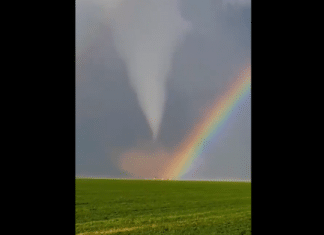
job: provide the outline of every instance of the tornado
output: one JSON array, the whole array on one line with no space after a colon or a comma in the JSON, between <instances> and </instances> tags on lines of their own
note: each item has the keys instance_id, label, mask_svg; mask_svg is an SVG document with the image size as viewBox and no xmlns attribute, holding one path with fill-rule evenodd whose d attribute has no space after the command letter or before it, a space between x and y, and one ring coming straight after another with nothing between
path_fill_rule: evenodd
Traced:
<instances>
[{"instance_id":1,"label":"tornado","mask_svg":"<svg viewBox=\"0 0 324 235\"><path fill-rule=\"evenodd\" d=\"M176 49L183 41L185 36L192 28L191 23L182 17L179 8L179 1L175 0L95 0L105 12L106 19L113 34L113 39L116 50L125 63L127 68L130 83L136 94L140 106L144 114L152 132L153 141L157 139L162 121L167 96L166 83L168 76L172 66L172 58Z\"/></svg>"}]
</instances>

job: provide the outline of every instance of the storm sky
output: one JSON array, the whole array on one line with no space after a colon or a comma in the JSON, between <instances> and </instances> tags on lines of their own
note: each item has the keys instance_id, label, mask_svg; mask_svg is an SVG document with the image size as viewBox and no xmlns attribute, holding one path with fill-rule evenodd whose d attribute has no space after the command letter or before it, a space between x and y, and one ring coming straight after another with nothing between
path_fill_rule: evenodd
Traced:
<instances>
[{"instance_id":1,"label":"storm sky","mask_svg":"<svg viewBox=\"0 0 324 235\"><path fill-rule=\"evenodd\" d=\"M169 0L153 6L149 3L165 0L76 0L76 176L99 176L115 178L133 178L132 174L120 168L118 162L125 151L141 148L162 148L170 152L187 136L201 114L201 110L220 96L235 79L241 67L251 62L251 2L243 0L178 0L176 5ZM206 180L232 178L251 179L251 97L249 96L228 119L221 134L216 136L212 146L194 161L189 170L182 178L190 180ZM148 97L140 89L145 90L145 84L151 81L149 75L146 82L140 81L145 74L153 74L156 84L152 82L153 92L153 103L145 103ZM157 35L164 35L164 42L143 36L139 30L146 30L148 24ZM149 124L149 115L159 117L156 126ZM153 51L152 56L143 60L143 50ZM160 14L163 19L156 17L163 7L164 12ZM157 140L153 141L154 130L156 130ZM148 23L145 17L153 17Z\"/></svg>"}]
</instances>

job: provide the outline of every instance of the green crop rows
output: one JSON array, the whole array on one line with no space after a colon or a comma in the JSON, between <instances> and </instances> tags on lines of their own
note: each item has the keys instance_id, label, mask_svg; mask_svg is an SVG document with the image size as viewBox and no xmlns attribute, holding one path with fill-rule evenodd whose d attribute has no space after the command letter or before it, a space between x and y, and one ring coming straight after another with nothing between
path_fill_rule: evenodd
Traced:
<instances>
[{"instance_id":1,"label":"green crop rows","mask_svg":"<svg viewBox=\"0 0 324 235\"><path fill-rule=\"evenodd\" d=\"M75 204L76 234L157 234L251 234L251 183L243 182L185 181L127 180L97 179L76 179L76 200Z\"/></svg>"}]
</instances>

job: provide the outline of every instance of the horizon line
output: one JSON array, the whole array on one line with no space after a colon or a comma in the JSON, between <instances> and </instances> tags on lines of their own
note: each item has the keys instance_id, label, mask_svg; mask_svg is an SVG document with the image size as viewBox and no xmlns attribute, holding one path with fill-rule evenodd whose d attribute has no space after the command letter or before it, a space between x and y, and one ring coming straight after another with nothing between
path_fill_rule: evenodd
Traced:
<instances>
[{"instance_id":1,"label":"horizon line","mask_svg":"<svg viewBox=\"0 0 324 235\"><path fill-rule=\"evenodd\" d=\"M231 182L251 182L251 179L212 179L173 179L155 178L138 179L126 178L112 178L108 177L92 176L76 176L75 179L101 179L120 180L146 180L165 181L212 181Z\"/></svg>"}]
</instances>

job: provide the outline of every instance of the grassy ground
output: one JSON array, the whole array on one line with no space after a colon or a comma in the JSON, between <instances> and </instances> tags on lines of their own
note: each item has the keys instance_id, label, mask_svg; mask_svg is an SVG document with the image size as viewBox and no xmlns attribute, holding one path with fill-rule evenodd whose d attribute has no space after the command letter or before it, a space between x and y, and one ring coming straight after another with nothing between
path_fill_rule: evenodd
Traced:
<instances>
[{"instance_id":1,"label":"grassy ground","mask_svg":"<svg viewBox=\"0 0 324 235\"><path fill-rule=\"evenodd\" d=\"M122 235L133 234L251 234L251 183L243 182L221 182L199 181L165 181L131 180L87 179L76 179L76 234L118 234Z\"/></svg>"}]
</instances>

